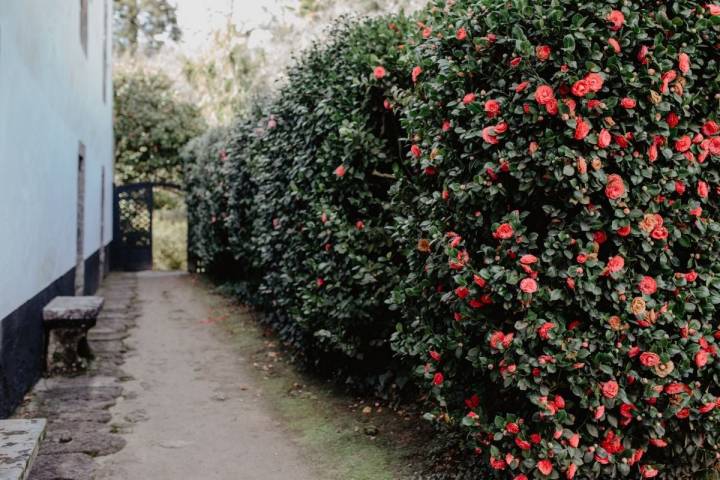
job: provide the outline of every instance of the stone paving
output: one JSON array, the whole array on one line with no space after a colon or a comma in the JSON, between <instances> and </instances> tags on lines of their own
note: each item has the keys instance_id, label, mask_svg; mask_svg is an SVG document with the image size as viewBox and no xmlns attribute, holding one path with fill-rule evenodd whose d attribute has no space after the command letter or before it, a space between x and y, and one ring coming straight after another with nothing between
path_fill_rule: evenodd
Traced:
<instances>
[{"instance_id":1,"label":"stone paving","mask_svg":"<svg viewBox=\"0 0 720 480\"><path fill-rule=\"evenodd\" d=\"M109 410L124 393L123 383L130 380L121 369L129 349L125 342L138 317L137 296L137 277L132 274L112 274L106 280L98 295L105 297L105 307L98 318L97 324L87 336L95 357L87 373L70 377L53 377L42 379L28 396L16 414L15 418L46 418L48 422L46 438L41 445L39 454L28 480L94 480L97 467L95 458L116 453L125 446L126 441L118 432L118 426L111 423L112 416Z\"/></svg>"}]
</instances>

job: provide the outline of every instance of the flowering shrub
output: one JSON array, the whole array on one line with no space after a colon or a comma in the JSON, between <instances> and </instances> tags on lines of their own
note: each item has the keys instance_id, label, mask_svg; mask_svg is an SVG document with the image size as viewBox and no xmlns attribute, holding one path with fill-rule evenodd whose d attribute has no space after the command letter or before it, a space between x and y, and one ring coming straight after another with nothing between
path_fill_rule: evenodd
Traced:
<instances>
[{"instance_id":1,"label":"flowering shrub","mask_svg":"<svg viewBox=\"0 0 720 480\"><path fill-rule=\"evenodd\" d=\"M716 465L720 428L716 319L720 302L718 196L720 141L717 113L720 7L697 2L526 0L508 2L456 0L435 2L420 18L416 47L407 53L405 71L415 85L400 97L411 147L407 157L416 175L400 179L393 191L398 213L394 236L404 244L412 273L401 281L392 297L407 319L393 339L398 352L416 358L438 405L430 418L466 429L469 441L498 478L695 478Z\"/></svg>"}]
</instances>

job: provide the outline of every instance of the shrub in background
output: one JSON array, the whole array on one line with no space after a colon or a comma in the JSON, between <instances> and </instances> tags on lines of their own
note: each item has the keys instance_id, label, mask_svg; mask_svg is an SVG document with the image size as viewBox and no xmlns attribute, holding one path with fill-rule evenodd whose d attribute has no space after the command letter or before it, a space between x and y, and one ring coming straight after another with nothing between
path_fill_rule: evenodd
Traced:
<instances>
[{"instance_id":1,"label":"shrub in background","mask_svg":"<svg viewBox=\"0 0 720 480\"><path fill-rule=\"evenodd\" d=\"M233 268L229 242L229 234L225 224L229 215L228 202L228 192L232 189L228 181L228 160L229 128L215 128L208 131L203 135L191 141L182 151L185 174L186 200L188 212L188 248L190 260L199 271L206 271L217 276Z\"/></svg>"},{"instance_id":2,"label":"shrub in background","mask_svg":"<svg viewBox=\"0 0 720 480\"><path fill-rule=\"evenodd\" d=\"M404 124L414 151L408 156L417 172L431 170L433 174L404 179L394 188L399 216L395 237L404 242L413 274L402 279L393 298L408 320L394 340L400 354L415 356L438 405L430 418L465 428L470 442L500 478L695 478L716 465L720 426L717 348L717 315L720 302L718 196L718 41L720 7L689 1L580 2L568 0L460 1L436 2L421 18L418 46L408 53L406 67L416 82L403 101Z\"/></svg>"},{"instance_id":3,"label":"shrub in background","mask_svg":"<svg viewBox=\"0 0 720 480\"><path fill-rule=\"evenodd\" d=\"M268 108L263 132L253 164L257 192L254 199L253 244L263 277L260 289L267 310L273 313L274 324L299 343L313 359L334 370L342 366L345 371L383 373L391 361L388 338L397 318L384 305L401 261L384 229L392 219L388 191L403 160L399 146L398 123L388 96L391 87L404 81L396 66L403 49L403 30L408 22L402 17L382 18L355 22L341 20L322 44L317 44L288 71L287 84Z\"/></svg>"}]
</instances>

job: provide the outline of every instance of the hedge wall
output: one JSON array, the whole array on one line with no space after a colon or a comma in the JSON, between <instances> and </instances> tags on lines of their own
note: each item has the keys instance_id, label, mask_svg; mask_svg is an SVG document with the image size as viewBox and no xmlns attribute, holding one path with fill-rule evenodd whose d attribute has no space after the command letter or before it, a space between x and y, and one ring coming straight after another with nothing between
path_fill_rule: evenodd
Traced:
<instances>
[{"instance_id":1,"label":"hedge wall","mask_svg":"<svg viewBox=\"0 0 720 480\"><path fill-rule=\"evenodd\" d=\"M717 468L720 423L717 350L720 285L718 192L720 144L718 123L720 6L695 2L537 0L450 0L434 2L411 21L401 17L344 23L331 32L330 40L299 59L277 97L264 107L260 129L236 128L230 156L240 177L226 183L189 165L194 232L213 244L198 251L209 265L222 266L225 251L256 273L255 298L277 328L316 364L388 384L415 375L415 385L428 392L428 420L462 435L469 454L482 460L494 478L700 478ZM214 231L212 219L233 218L220 226L226 233Z\"/></svg>"}]
</instances>

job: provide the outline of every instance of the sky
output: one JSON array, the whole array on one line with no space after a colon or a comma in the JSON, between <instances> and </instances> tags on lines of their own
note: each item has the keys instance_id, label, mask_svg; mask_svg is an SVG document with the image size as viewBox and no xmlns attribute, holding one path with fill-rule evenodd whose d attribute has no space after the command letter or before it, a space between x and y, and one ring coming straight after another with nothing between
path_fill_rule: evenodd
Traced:
<instances>
[{"instance_id":1,"label":"sky","mask_svg":"<svg viewBox=\"0 0 720 480\"><path fill-rule=\"evenodd\" d=\"M251 28L260 26L274 15L281 14L283 5L291 5L296 3L292 0L174 0L178 8L177 12L179 25L183 33L183 40L179 48L185 53L191 55L200 51L207 42L211 33L224 25L230 12L234 10L233 19L237 25ZM256 31L251 38L251 43L260 44L267 40L268 32Z\"/></svg>"}]
</instances>

